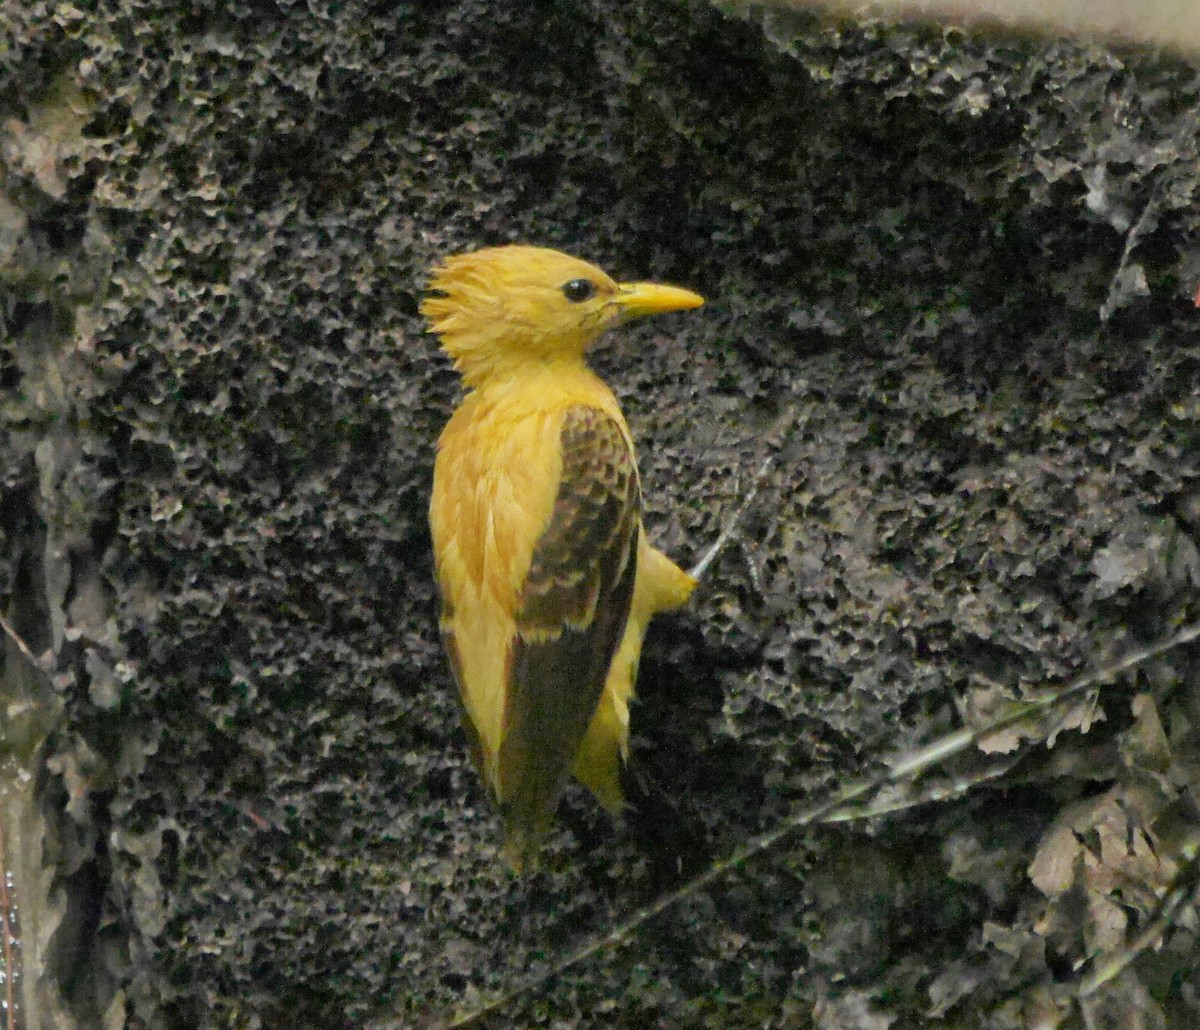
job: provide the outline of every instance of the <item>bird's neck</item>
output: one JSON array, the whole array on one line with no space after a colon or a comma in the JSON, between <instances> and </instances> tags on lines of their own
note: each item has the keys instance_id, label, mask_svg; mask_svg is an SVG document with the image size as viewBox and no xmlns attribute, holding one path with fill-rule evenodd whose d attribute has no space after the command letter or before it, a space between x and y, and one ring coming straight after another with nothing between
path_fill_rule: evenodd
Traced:
<instances>
[{"instance_id":1,"label":"bird's neck","mask_svg":"<svg viewBox=\"0 0 1200 1030\"><path fill-rule=\"evenodd\" d=\"M579 379L591 380L595 377L581 356L561 356L545 357L494 351L485 355L473 355L470 361L455 361L466 389L488 391L499 388L505 389L518 384L527 389L550 383L567 383Z\"/></svg>"},{"instance_id":2,"label":"bird's neck","mask_svg":"<svg viewBox=\"0 0 1200 1030\"><path fill-rule=\"evenodd\" d=\"M476 398L476 403L507 408L513 405L549 409L576 403L608 409L617 409L617 403L608 386L581 360L570 362L529 363L519 368L512 368L478 381L463 378L469 395Z\"/></svg>"}]
</instances>

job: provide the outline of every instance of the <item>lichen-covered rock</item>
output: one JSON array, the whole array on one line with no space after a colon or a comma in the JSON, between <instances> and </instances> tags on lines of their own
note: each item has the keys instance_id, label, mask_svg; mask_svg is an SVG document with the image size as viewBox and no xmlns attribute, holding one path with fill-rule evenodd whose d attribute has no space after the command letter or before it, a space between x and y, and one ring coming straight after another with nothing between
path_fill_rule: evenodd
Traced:
<instances>
[{"instance_id":1,"label":"lichen-covered rock","mask_svg":"<svg viewBox=\"0 0 1200 1030\"><path fill-rule=\"evenodd\" d=\"M29 749L56 837L47 858L69 900L45 975L79 1022L150 1027L411 1024L467 1009L598 933L717 855L898 751L1195 617L1200 484L1196 283L1197 81L1192 68L1134 53L746 11L735 19L701 2L155 4L113 0L94 9L6 0L0 54L0 275L4 304L0 564L13 623L51 671L19 681L54 718ZM1170 654L1074 716L1049 750L1016 734L1012 770L954 801L805 835L649 923L609 961L590 960L505 1008L495 1025L902 1026L951 1015L966 1025L1020 1026L1031 1011L1067 1019L1076 964L1135 933L1180 868L1197 782L1188 660ZM498 858L499 823L468 765L451 684L439 651L425 518L434 440L458 389L415 312L426 268L447 252L511 239L570 249L623 275L678 281L710 299L696 316L619 333L595 355L639 438L650 536L683 563L709 545L769 454L776 455L756 503L691 612L651 631L634 716L635 806L617 829L573 794L538 877L513 881ZM1113 981L1111 997L1186 1023L1197 986L1193 916L1163 949Z\"/></svg>"}]
</instances>

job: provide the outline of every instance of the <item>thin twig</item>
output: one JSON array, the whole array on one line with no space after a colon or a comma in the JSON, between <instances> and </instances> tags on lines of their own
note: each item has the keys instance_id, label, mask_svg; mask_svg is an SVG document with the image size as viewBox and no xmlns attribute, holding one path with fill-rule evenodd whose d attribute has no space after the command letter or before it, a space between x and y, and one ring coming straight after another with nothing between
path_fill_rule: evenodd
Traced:
<instances>
[{"instance_id":1,"label":"thin twig","mask_svg":"<svg viewBox=\"0 0 1200 1030\"><path fill-rule=\"evenodd\" d=\"M897 783L917 777L947 759L967 751L986 738L1022 722L1070 698L1110 682L1147 661L1200 638L1200 622L1190 624L1170 638L1136 650L1099 669L1085 674L1037 699L1016 704L1008 714L976 729L960 729L892 760L888 771L874 778L849 785L823 801L803 809L770 830L752 838L731 855L719 861L688 882L637 911L605 935L588 942L551 967L528 977L494 1000L446 1024L450 1028L474 1026L503 1009L522 996L595 955L627 943L638 930L661 913L772 848L797 831L815 823L842 818L838 813L867 797ZM399 1028L399 1022L385 1025Z\"/></svg>"},{"instance_id":2,"label":"thin twig","mask_svg":"<svg viewBox=\"0 0 1200 1030\"><path fill-rule=\"evenodd\" d=\"M1155 910L1146 926L1125 949L1102 962L1080 981L1076 994L1078 999L1083 1000L1095 994L1099 989L1119 975L1144 951L1156 944L1173 924L1180 910L1194 898L1200 888L1200 837L1193 836L1186 841L1180 852L1185 861L1156 906Z\"/></svg>"},{"instance_id":3,"label":"thin twig","mask_svg":"<svg viewBox=\"0 0 1200 1030\"><path fill-rule=\"evenodd\" d=\"M0 813L0 931L3 935L3 948L6 1014L5 1021L6 1030L16 1030L16 1018L14 982L16 972L12 950L12 940L13 936L10 918L12 903L8 885L8 867L6 855L3 813Z\"/></svg>"},{"instance_id":4,"label":"thin twig","mask_svg":"<svg viewBox=\"0 0 1200 1030\"><path fill-rule=\"evenodd\" d=\"M820 822L831 823L856 821L890 814L928 804L940 803L963 796L979 785L999 778L1009 772L1021 760L1021 755L1016 753L972 774L953 778L950 782L931 784L919 792L899 798L875 797L866 805L846 804L830 813Z\"/></svg>"},{"instance_id":5,"label":"thin twig","mask_svg":"<svg viewBox=\"0 0 1200 1030\"><path fill-rule=\"evenodd\" d=\"M1162 183L1165 177L1165 172L1157 177L1148 198L1138 219L1127 232L1123 251L1116 270L1111 280L1107 297L1099 312L1100 322L1107 322L1116 308L1121 279L1127 266L1134 247L1147 226L1151 216L1157 209L1157 203Z\"/></svg>"},{"instance_id":6,"label":"thin twig","mask_svg":"<svg viewBox=\"0 0 1200 1030\"><path fill-rule=\"evenodd\" d=\"M19 651L35 668L44 673L46 671L40 661L36 658L28 645L3 614L0 614L0 627L17 647Z\"/></svg>"},{"instance_id":7,"label":"thin twig","mask_svg":"<svg viewBox=\"0 0 1200 1030\"><path fill-rule=\"evenodd\" d=\"M1152 214L1156 212L1162 186L1169 173L1169 165L1159 171L1148 199L1139 217L1127 233L1121 258L1111 280L1107 297L1099 312L1100 322L1107 322L1114 312L1121 278L1127 266L1134 247L1146 229ZM1180 117L1178 130L1172 135L1172 140L1182 148L1191 143L1191 150L1195 152L1195 141L1200 121L1200 103Z\"/></svg>"},{"instance_id":8,"label":"thin twig","mask_svg":"<svg viewBox=\"0 0 1200 1030\"><path fill-rule=\"evenodd\" d=\"M734 536L743 520L752 507L771 467L779 454L775 453L766 456L751 481L750 488L733 516L723 527L716 540L690 569L688 574L701 581L728 541ZM782 437L785 445L796 420L796 409L790 406L778 418L768 433L768 437ZM752 578L757 574L752 565Z\"/></svg>"},{"instance_id":9,"label":"thin twig","mask_svg":"<svg viewBox=\"0 0 1200 1030\"><path fill-rule=\"evenodd\" d=\"M9 870L6 854L3 811L0 811L0 932L3 936L2 950L4 966L6 1016L5 1014L5 1030L17 1030L14 982L16 971L12 949L13 929L11 921L12 909L12 898L8 883ZM0 613L0 627L27 661L44 677L49 678L49 673L33 653L29 646L4 615Z\"/></svg>"},{"instance_id":10,"label":"thin twig","mask_svg":"<svg viewBox=\"0 0 1200 1030\"><path fill-rule=\"evenodd\" d=\"M763 461L752 482L751 487L735 514L726 524L715 541L700 559L688 572L697 580L702 579L707 570L718 556L725 545L737 530L740 523L753 504L769 470L774 460L775 455L770 455Z\"/></svg>"}]
</instances>

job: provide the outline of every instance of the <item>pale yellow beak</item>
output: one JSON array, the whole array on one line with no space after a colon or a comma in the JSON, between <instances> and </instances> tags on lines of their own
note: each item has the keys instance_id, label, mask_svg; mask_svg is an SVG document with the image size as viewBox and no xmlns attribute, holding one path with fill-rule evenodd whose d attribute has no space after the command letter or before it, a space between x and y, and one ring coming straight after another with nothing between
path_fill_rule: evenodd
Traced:
<instances>
[{"instance_id":1,"label":"pale yellow beak","mask_svg":"<svg viewBox=\"0 0 1200 1030\"><path fill-rule=\"evenodd\" d=\"M649 315L696 308L704 303L703 298L696 293L680 288L645 282L619 284L612 301L621 311L622 320Z\"/></svg>"}]
</instances>

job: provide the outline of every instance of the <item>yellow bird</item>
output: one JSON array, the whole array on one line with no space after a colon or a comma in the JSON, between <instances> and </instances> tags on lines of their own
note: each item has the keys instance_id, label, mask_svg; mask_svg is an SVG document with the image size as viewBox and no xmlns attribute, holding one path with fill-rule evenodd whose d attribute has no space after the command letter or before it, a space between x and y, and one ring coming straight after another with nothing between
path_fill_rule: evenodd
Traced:
<instances>
[{"instance_id":1,"label":"yellow bird","mask_svg":"<svg viewBox=\"0 0 1200 1030\"><path fill-rule=\"evenodd\" d=\"M502 245L452 257L436 270L421 308L461 376L467 394L439 438L429 519L442 598L441 631L460 694L474 761L504 816L507 858L516 871L535 867L540 840L550 826L564 781L571 772L614 814L623 805L618 763L627 757L631 697L644 635L653 614L685 605L697 581L647 542L640 517L640 486L632 438L613 392L585 365L585 352L604 331L633 317L698 307L704 300L688 290L649 283L618 284L594 265L550 249Z\"/></svg>"}]
</instances>

